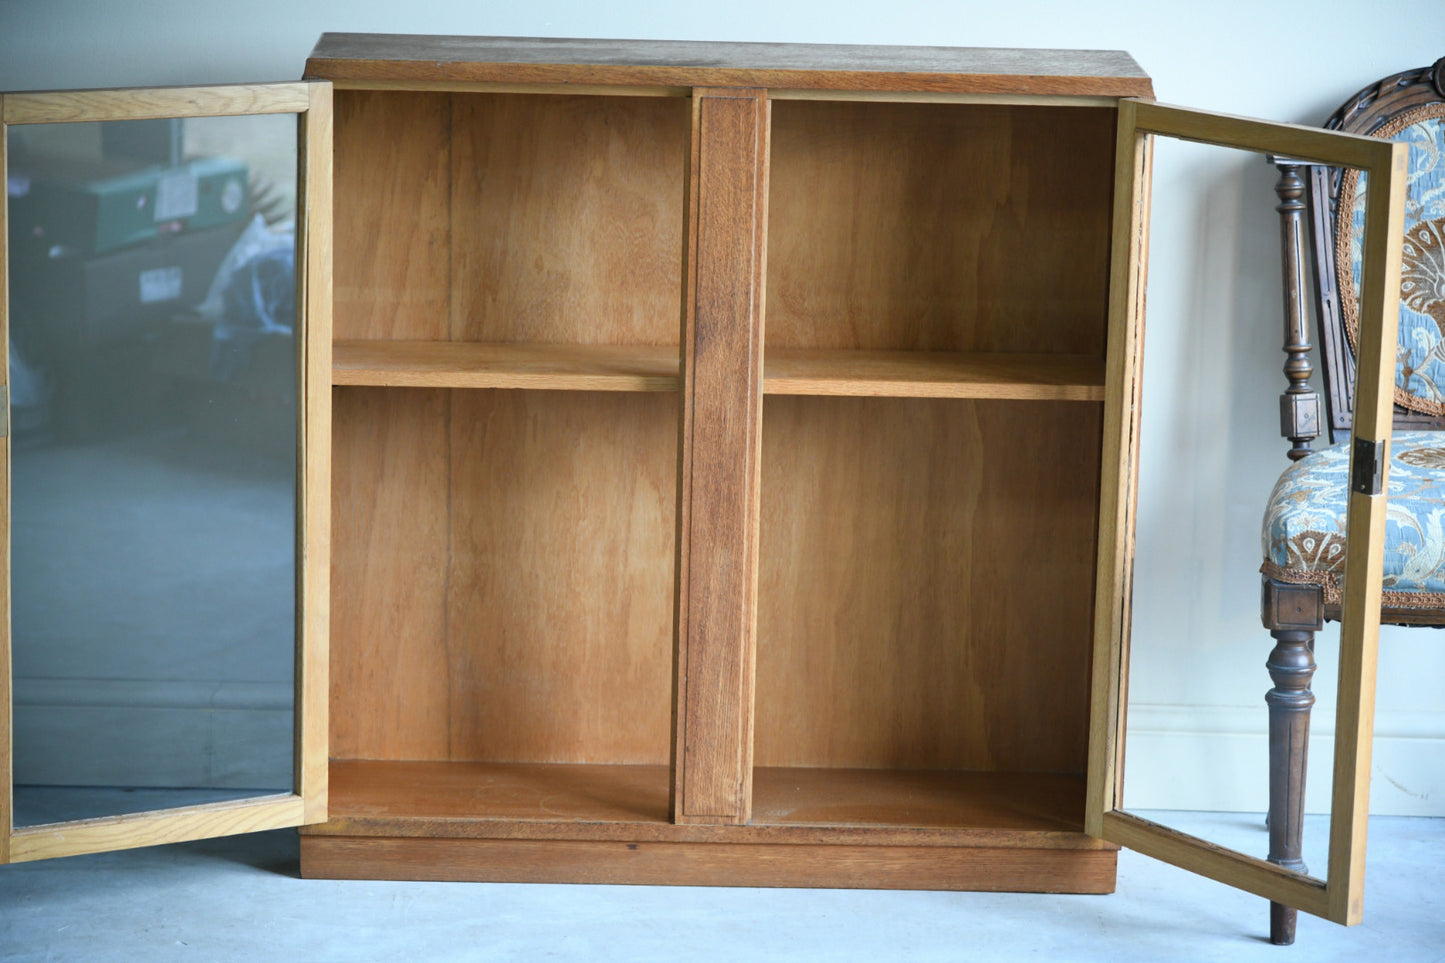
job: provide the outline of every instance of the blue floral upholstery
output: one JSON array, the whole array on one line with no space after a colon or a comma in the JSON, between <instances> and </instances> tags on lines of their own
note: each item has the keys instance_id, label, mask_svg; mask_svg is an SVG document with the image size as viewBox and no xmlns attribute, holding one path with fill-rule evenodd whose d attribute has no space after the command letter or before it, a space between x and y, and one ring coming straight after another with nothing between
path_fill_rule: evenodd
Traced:
<instances>
[{"instance_id":1,"label":"blue floral upholstery","mask_svg":"<svg viewBox=\"0 0 1445 963\"><path fill-rule=\"evenodd\" d=\"M1384 605L1391 608L1440 607L1445 601L1445 432L1414 431L1396 433L1391 440L1384 568ZM1314 453L1290 466L1275 484L1265 513L1262 536L1265 574L1280 581L1321 584L1328 603L1338 603L1345 556L1345 529L1349 466L1349 444L1340 443Z\"/></svg>"}]
</instances>

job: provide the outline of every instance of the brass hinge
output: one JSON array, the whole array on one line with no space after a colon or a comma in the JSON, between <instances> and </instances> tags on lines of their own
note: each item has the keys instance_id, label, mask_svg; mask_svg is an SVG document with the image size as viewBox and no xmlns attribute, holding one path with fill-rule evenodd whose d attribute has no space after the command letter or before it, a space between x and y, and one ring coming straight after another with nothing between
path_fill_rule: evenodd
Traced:
<instances>
[{"instance_id":1,"label":"brass hinge","mask_svg":"<svg viewBox=\"0 0 1445 963\"><path fill-rule=\"evenodd\" d=\"M1351 467L1351 490L1365 495L1379 495L1382 491L1383 473L1386 455L1386 442L1357 438L1355 442Z\"/></svg>"}]
</instances>

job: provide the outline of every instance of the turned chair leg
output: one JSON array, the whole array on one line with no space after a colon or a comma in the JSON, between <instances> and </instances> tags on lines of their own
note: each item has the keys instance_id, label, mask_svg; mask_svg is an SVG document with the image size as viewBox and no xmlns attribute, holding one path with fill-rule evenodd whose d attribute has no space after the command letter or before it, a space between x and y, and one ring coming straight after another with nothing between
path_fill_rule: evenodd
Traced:
<instances>
[{"instance_id":1,"label":"turned chair leg","mask_svg":"<svg viewBox=\"0 0 1445 963\"><path fill-rule=\"evenodd\" d=\"M1318 586L1287 584L1264 578L1262 620L1276 643L1265 665L1275 686L1265 695L1269 710L1269 861L1298 872L1307 871L1301 853L1310 712L1315 700L1310 685L1316 666L1313 656L1314 633L1323 626L1323 597ZM1271 943L1286 945L1294 943L1297 915L1293 908L1271 902Z\"/></svg>"}]
</instances>

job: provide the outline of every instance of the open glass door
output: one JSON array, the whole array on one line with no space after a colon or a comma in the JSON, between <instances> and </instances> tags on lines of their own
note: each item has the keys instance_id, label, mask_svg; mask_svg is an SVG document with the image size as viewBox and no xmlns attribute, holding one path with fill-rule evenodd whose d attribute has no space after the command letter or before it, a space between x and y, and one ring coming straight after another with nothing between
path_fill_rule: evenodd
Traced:
<instances>
[{"instance_id":1,"label":"open glass door","mask_svg":"<svg viewBox=\"0 0 1445 963\"><path fill-rule=\"evenodd\" d=\"M199 88L23 93L0 97L0 158L8 195L0 215L0 376L5 377L3 462L0 481L0 864L300 825L326 817L330 339L331 87L325 82Z\"/></svg>"},{"instance_id":2,"label":"open glass door","mask_svg":"<svg viewBox=\"0 0 1445 963\"><path fill-rule=\"evenodd\" d=\"M1389 142L1125 100L1120 105L1094 657L1087 829L1092 834L1308 913L1351 925L1360 919L1385 524L1384 480L1390 438L1406 153ZM1210 339L1247 337L1262 324L1261 342L1279 347L1279 294L1264 292L1262 315L1238 322L1229 315L1252 292L1222 291L1208 280L1208 258L1200 254L1212 218L1238 216L1243 199L1214 197L1167 238L1192 249L1179 258L1192 306L1220 306L1182 340L1157 302L1150 349L1174 361L1172 375L1146 376L1144 330L1151 181L1157 157L1181 143L1358 168L1368 178L1360 296L1359 379L1353 437L1347 445L1297 465L1328 463L1340 484L1339 521L1348 527L1350 552L1342 552L1343 528L1332 538L1308 531L1294 548L1330 554L1299 583L1305 595L1318 587L1338 636L1319 635L1320 680L1335 674L1332 791L1323 797L1328 820L1308 818L1305 859L1267 861L1268 733L1266 656L1278 686L1295 708L1309 708L1308 673L1317 614L1301 610L1275 613L1301 623L1285 658L1270 655L1272 641L1259 616L1260 526L1274 479L1288 464L1270 412L1284 383L1272 358L1266 384L1252 385L1253 372L1241 373L1233 384L1205 383L1230 366L1201 361L1205 352L1230 360ZM1223 827L1194 811L1220 808L1223 797L1250 800ZM1249 455L1260 444L1274 446L1274 467L1259 480L1240 466L1270 461ZM1169 427L1169 409L1190 396L1183 432ZM1242 414L1241 392L1265 399L1254 416ZM1327 767L1317 765L1312 780L1329 783ZM1328 744L1315 743L1315 760L1327 758ZM1274 217L1263 197L1246 201ZM1209 636L1199 623L1230 626ZM1272 246L1249 254L1274 259ZM1207 689L1216 694L1191 701L1189 695ZM1193 385L1191 368L1208 372ZM1286 750L1304 754L1298 738ZM1232 575L1198 577L1222 569Z\"/></svg>"}]
</instances>

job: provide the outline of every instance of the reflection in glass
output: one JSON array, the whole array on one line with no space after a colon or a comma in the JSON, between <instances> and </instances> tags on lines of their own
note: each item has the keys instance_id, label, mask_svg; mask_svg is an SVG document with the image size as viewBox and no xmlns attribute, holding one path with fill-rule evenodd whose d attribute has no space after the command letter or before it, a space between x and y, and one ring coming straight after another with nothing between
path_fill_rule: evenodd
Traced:
<instances>
[{"instance_id":1,"label":"reflection in glass","mask_svg":"<svg viewBox=\"0 0 1445 963\"><path fill-rule=\"evenodd\" d=\"M295 261L296 117L276 116L11 127L8 156L15 820L21 826L292 790L296 616L297 329Z\"/></svg>"}]
</instances>

